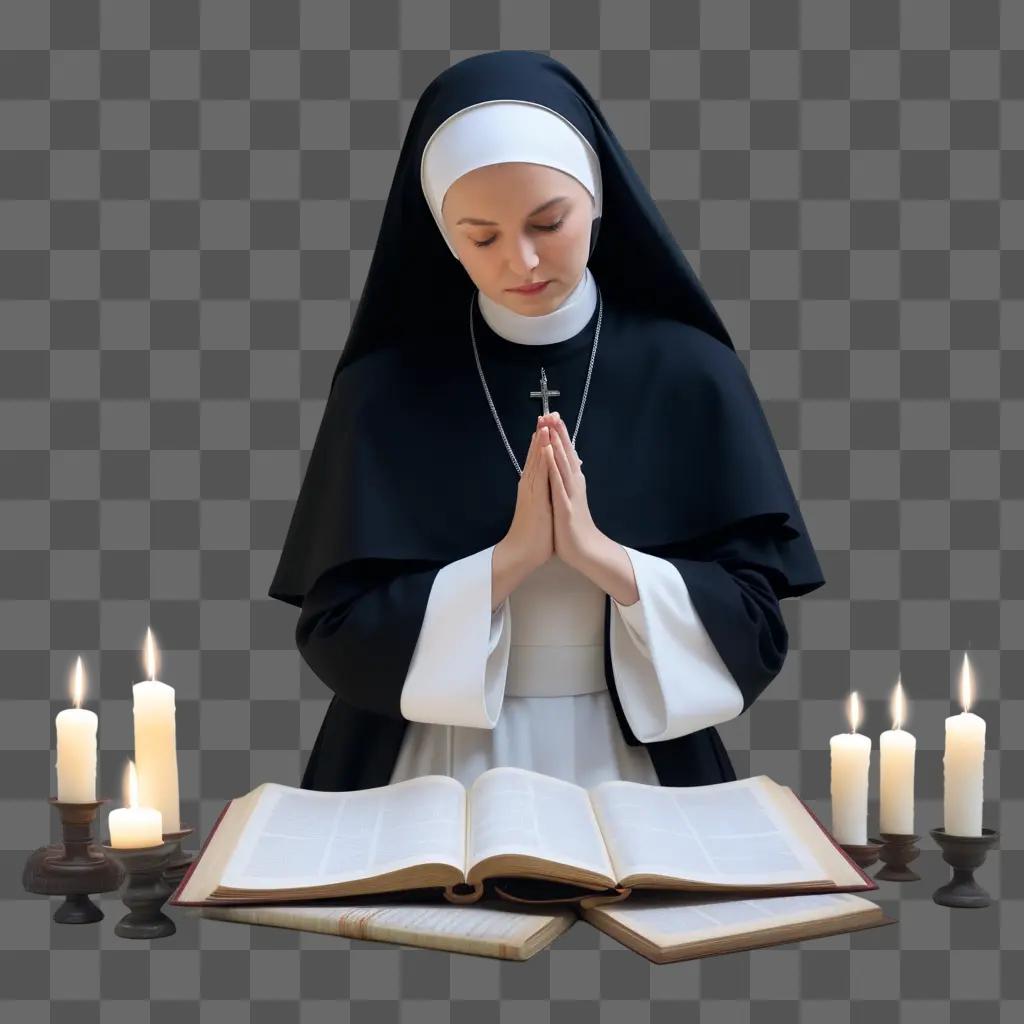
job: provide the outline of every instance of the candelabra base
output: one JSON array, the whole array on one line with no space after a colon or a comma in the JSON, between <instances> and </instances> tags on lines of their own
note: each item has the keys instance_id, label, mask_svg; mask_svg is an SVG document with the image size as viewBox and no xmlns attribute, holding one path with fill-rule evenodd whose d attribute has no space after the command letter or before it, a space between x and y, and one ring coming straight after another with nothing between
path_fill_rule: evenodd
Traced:
<instances>
[{"instance_id":1,"label":"candelabra base","mask_svg":"<svg viewBox=\"0 0 1024 1024\"><path fill-rule=\"evenodd\" d=\"M177 931L173 920L161 911L171 892L163 878L163 873L175 849L175 842L169 841L148 847L136 848L117 848L104 844L103 848L106 853L123 864L128 880L121 898L130 911L114 926L115 935L131 939L152 939L172 935Z\"/></svg>"},{"instance_id":2,"label":"candelabra base","mask_svg":"<svg viewBox=\"0 0 1024 1024\"><path fill-rule=\"evenodd\" d=\"M866 844L840 844L843 849L859 867L864 868L876 862L881 848L883 844L873 841Z\"/></svg>"},{"instance_id":3,"label":"candelabra base","mask_svg":"<svg viewBox=\"0 0 1024 1024\"><path fill-rule=\"evenodd\" d=\"M106 800L78 803L62 802L51 796L48 801L58 810L61 819L63 842L37 848L31 853L24 866L22 884L26 891L39 894L65 896L65 901L54 911L53 920L58 923L71 924L91 923L104 919L103 911L90 899L90 895L117 890L125 879L124 869L118 862L110 858L95 844L92 829L98 809Z\"/></svg>"},{"instance_id":4,"label":"candelabra base","mask_svg":"<svg viewBox=\"0 0 1024 1024\"><path fill-rule=\"evenodd\" d=\"M998 841L999 834L996 830L982 827L982 836L961 836L947 833L944 828L932 828L930 834L941 848L944 861L953 868L953 879L933 892L932 900L941 905L960 908L981 908L991 904L990 894L974 880L974 871L983 864L989 847Z\"/></svg>"},{"instance_id":5,"label":"candelabra base","mask_svg":"<svg viewBox=\"0 0 1024 1024\"><path fill-rule=\"evenodd\" d=\"M878 856L884 862L884 866L874 875L874 879L900 882L919 880L920 876L907 865L920 855L920 850L914 843L921 837L916 834L908 834L880 832L879 838L871 841L883 843Z\"/></svg>"}]
</instances>

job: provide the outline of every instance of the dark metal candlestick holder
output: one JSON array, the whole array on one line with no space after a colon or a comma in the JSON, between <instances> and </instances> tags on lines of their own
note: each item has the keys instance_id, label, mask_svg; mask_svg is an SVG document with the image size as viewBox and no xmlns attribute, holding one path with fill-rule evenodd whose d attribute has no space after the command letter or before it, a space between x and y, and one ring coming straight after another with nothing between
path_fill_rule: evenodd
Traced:
<instances>
[{"instance_id":1,"label":"dark metal candlestick holder","mask_svg":"<svg viewBox=\"0 0 1024 1024\"><path fill-rule=\"evenodd\" d=\"M77 803L59 801L56 797L50 797L48 802L58 810L61 819L63 842L37 848L28 858L23 871L22 885L26 891L41 894L66 896L65 900L53 914L53 920L58 923L79 924L95 922L104 919L103 911L90 899L90 895L117 890L124 880L125 870L118 861L112 859L94 842L93 825L99 808L106 800Z\"/></svg>"},{"instance_id":2,"label":"dark metal candlestick holder","mask_svg":"<svg viewBox=\"0 0 1024 1024\"><path fill-rule=\"evenodd\" d=\"M879 857L885 864L874 876L875 879L899 882L919 880L920 876L912 869L907 866L920 855L920 850L914 843L921 837L917 834L910 834L879 832L879 838L872 841L882 843Z\"/></svg>"},{"instance_id":3,"label":"dark metal candlestick holder","mask_svg":"<svg viewBox=\"0 0 1024 1024\"><path fill-rule=\"evenodd\" d=\"M840 844L843 849L860 868L866 868L877 861L882 844L871 840L868 844Z\"/></svg>"},{"instance_id":4,"label":"dark metal candlestick holder","mask_svg":"<svg viewBox=\"0 0 1024 1024\"><path fill-rule=\"evenodd\" d=\"M194 832L194 828L186 827L178 831L162 833L164 841L171 843L173 848L163 872L163 878L171 893L175 891L195 857L194 853L182 850L182 841Z\"/></svg>"},{"instance_id":5,"label":"dark metal candlestick holder","mask_svg":"<svg viewBox=\"0 0 1024 1024\"><path fill-rule=\"evenodd\" d=\"M999 834L995 829L982 827L982 836L961 836L947 833L944 828L930 828L930 834L941 848L944 861L954 868L952 880L933 892L933 901L941 905L960 908L978 908L988 906L991 901L989 893L974 880L974 870L981 866L986 857L988 848L997 842Z\"/></svg>"},{"instance_id":6,"label":"dark metal candlestick holder","mask_svg":"<svg viewBox=\"0 0 1024 1024\"><path fill-rule=\"evenodd\" d=\"M175 841L166 841L149 847L131 848L116 848L103 843L103 851L123 864L128 880L121 899L130 910L114 927L115 934L129 939L150 939L168 936L176 933L176 927L172 919L166 916L161 909L171 893L162 875L176 848Z\"/></svg>"}]
</instances>

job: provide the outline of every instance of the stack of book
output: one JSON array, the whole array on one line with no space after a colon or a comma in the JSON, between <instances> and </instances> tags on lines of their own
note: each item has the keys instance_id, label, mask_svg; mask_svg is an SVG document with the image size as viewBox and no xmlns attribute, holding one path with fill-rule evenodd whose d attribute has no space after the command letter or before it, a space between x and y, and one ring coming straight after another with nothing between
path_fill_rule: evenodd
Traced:
<instances>
[{"instance_id":1,"label":"stack of book","mask_svg":"<svg viewBox=\"0 0 1024 1024\"><path fill-rule=\"evenodd\" d=\"M589 788L520 768L493 768L481 774L468 789L450 776L430 775L368 790L319 792L267 782L225 805L195 860L168 902L173 906L196 908L201 917L290 928L508 959L528 959L581 918L657 964L786 943L895 923L875 903L854 894L879 888L845 853L795 792L764 775L702 787L666 787L611 780Z\"/></svg>"}]
</instances>

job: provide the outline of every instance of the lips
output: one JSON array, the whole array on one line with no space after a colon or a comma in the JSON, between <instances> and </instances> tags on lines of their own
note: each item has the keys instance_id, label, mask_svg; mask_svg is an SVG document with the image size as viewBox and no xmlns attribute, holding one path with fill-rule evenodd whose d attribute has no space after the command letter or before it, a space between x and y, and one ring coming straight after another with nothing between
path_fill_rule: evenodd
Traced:
<instances>
[{"instance_id":1,"label":"lips","mask_svg":"<svg viewBox=\"0 0 1024 1024\"><path fill-rule=\"evenodd\" d=\"M511 289L509 290L524 294L533 294L542 290L550 282L544 281L546 282L541 282L535 285Z\"/></svg>"}]
</instances>

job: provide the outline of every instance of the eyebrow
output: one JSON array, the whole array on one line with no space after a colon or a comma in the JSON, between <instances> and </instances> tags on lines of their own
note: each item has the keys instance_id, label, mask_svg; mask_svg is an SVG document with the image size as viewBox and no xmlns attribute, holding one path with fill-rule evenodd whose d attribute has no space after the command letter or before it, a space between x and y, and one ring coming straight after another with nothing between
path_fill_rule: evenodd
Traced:
<instances>
[{"instance_id":1,"label":"eyebrow","mask_svg":"<svg viewBox=\"0 0 1024 1024\"><path fill-rule=\"evenodd\" d=\"M552 205L570 198L567 196L557 196L545 202L530 212L527 216L531 217L543 211ZM466 223L474 225L485 226L496 226L496 222L487 220L470 217L463 217L456 222L456 226Z\"/></svg>"}]
</instances>

